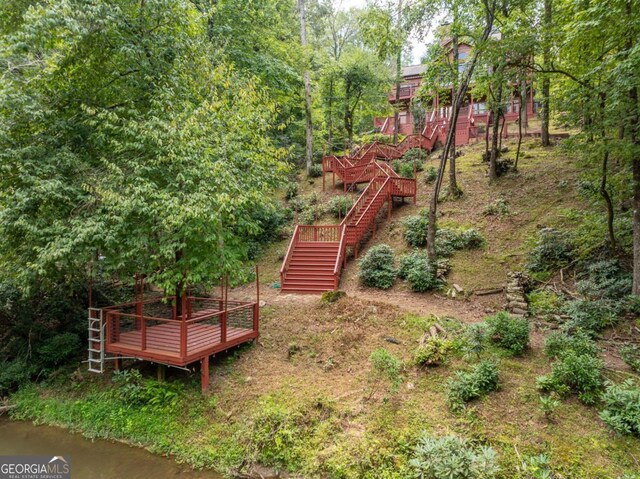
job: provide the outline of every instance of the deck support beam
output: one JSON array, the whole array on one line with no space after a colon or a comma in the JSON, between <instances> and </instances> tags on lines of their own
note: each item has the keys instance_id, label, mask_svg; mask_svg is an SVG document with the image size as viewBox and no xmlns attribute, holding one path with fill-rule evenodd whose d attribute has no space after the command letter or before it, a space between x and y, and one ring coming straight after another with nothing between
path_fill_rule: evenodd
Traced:
<instances>
[{"instance_id":1,"label":"deck support beam","mask_svg":"<svg viewBox=\"0 0 640 479\"><path fill-rule=\"evenodd\" d=\"M164 364L158 363L157 366L157 379L160 383L161 382L165 380L166 371L166 368Z\"/></svg>"},{"instance_id":2,"label":"deck support beam","mask_svg":"<svg viewBox=\"0 0 640 479\"><path fill-rule=\"evenodd\" d=\"M201 359L201 390L203 394L207 392L209 385L209 360L210 356L206 356Z\"/></svg>"}]
</instances>

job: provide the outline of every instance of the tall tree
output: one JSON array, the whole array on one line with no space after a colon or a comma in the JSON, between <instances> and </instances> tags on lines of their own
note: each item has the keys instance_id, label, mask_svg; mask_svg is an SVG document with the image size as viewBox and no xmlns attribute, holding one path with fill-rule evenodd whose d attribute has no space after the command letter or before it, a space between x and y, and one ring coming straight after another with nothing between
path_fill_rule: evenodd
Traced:
<instances>
[{"instance_id":1,"label":"tall tree","mask_svg":"<svg viewBox=\"0 0 640 479\"><path fill-rule=\"evenodd\" d=\"M306 156L306 162L307 174L311 169L313 161L313 139L312 114L311 83L307 57L307 38L306 17L305 0L298 0L298 5L300 21L300 35L301 43L305 60L304 75L305 117Z\"/></svg>"},{"instance_id":2,"label":"tall tree","mask_svg":"<svg viewBox=\"0 0 640 479\"><path fill-rule=\"evenodd\" d=\"M543 9L544 9L542 26L543 36L543 66L545 70L550 70L551 66L551 49L552 35L551 35L553 16L552 9L552 0L543 0ZM550 145L549 127L550 119L550 78L549 74L542 74L542 92L541 139L542 145L546 147Z\"/></svg>"}]
</instances>

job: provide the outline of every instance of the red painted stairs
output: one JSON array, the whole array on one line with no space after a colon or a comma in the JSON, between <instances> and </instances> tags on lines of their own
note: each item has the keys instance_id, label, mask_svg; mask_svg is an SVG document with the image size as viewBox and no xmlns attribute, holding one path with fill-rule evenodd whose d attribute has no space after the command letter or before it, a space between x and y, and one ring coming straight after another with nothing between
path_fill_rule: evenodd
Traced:
<instances>
[{"instance_id":1,"label":"red painted stairs","mask_svg":"<svg viewBox=\"0 0 640 479\"><path fill-rule=\"evenodd\" d=\"M359 244L371 227L375 236L375 218L387 202L388 206L388 215L390 215L393 197L412 197L415 203L416 191L416 179L400 178L387 164L373 161L361 167L357 178L353 178L354 183L369 182L366 187L340 224L336 225L296 225L293 236L289 245L281 270L281 292L318 293L338 289L341 270L346 260L346 247L354 248L356 257Z\"/></svg>"}]
</instances>

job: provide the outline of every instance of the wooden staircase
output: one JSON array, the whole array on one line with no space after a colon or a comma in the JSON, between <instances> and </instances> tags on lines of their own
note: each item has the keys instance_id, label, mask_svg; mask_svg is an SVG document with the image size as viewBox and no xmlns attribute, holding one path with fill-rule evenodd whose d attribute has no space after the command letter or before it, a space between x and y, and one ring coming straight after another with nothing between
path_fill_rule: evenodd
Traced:
<instances>
[{"instance_id":1,"label":"wooden staircase","mask_svg":"<svg viewBox=\"0 0 640 479\"><path fill-rule=\"evenodd\" d=\"M388 206L387 215L391 215L392 197L412 197L415 203L416 193L416 179L400 178L388 164L375 161L354 166L352 161L345 162L336 158L345 170L352 169L351 184L366 182L369 183L339 225L296 225L293 236L289 245L281 270L281 292L318 293L338 289L341 270L346 261L346 247L352 247L357 258L359 244L371 228L375 234L375 220L386 202Z\"/></svg>"}]
</instances>

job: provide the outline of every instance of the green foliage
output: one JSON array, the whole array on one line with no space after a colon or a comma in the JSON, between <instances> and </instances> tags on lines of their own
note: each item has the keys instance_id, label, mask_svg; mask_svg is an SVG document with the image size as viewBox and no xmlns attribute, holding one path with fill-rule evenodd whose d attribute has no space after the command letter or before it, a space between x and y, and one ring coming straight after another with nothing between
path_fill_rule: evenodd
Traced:
<instances>
[{"instance_id":1,"label":"green foliage","mask_svg":"<svg viewBox=\"0 0 640 479\"><path fill-rule=\"evenodd\" d=\"M465 249L476 249L484 246L485 241L481 234L476 230L472 228L466 229L455 229L444 228L436 230L436 251L439 257L450 257L455 251Z\"/></svg>"},{"instance_id":2,"label":"green foliage","mask_svg":"<svg viewBox=\"0 0 640 479\"><path fill-rule=\"evenodd\" d=\"M297 182L288 182L285 187L285 199L288 201L298 196L299 192L299 186Z\"/></svg>"},{"instance_id":3,"label":"green foliage","mask_svg":"<svg viewBox=\"0 0 640 479\"><path fill-rule=\"evenodd\" d=\"M321 177L323 172L322 165L323 164L312 164L307 173L308 177L311 178L316 178Z\"/></svg>"},{"instance_id":4,"label":"green foliage","mask_svg":"<svg viewBox=\"0 0 640 479\"><path fill-rule=\"evenodd\" d=\"M640 437L640 388L633 380L629 379L618 385L607 382L606 388L602 396L602 400L604 404L604 408L600 414L601 419L609 426L616 431L623 434L628 434Z\"/></svg>"},{"instance_id":5,"label":"green foliage","mask_svg":"<svg viewBox=\"0 0 640 479\"><path fill-rule=\"evenodd\" d=\"M345 297L346 297L346 293L343 291L338 290L336 291L325 291L321 296L321 302L324 303L332 303L336 302Z\"/></svg>"},{"instance_id":6,"label":"green foliage","mask_svg":"<svg viewBox=\"0 0 640 479\"><path fill-rule=\"evenodd\" d=\"M353 200L351 196L341 195L331 197L328 208L331 213L335 218L341 217L343 218L353 205Z\"/></svg>"},{"instance_id":7,"label":"green foliage","mask_svg":"<svg viewBox=\"0 0 640 479\"><path fill-rule=\"evenodd\" d=\"M488 327L488 334L492 341L504 349L515 355L521 355L528 347L530 330L528 320L510 315L506 312L502 311L493 316L488 317L486 320Z\"/></svg>"},{"instance_id":8,"label":"green foliage","mask_svg":"<svg viewBox=\"0 0 640 479\"><path fill-rule=\"evenodd\" d=\"M418 250L415 250L410 253L401 256L400 261L400 266L397 273L399 277L408 281L413 291L418 292L425 292L429 290L435 289L440 287L442 283L437 276L437 268L429 262L426 252Z\"/></svg>"},{"instance_id":9,"label":"green foliage","mask_svg":"<svg viewBox=\"0 0 640 479\"><path fill-rule=\"evenodd\" d=\"M360 280L363 285L382 289L388 289L393 286L397 273L395 266L395 255L393 249L389 246L385 244L382 244L371 247L359 264L359 276Z\"/></svg>"},{"instance_id":10,"label":"green foliage","mask_svg":"<svg viewBox=\"0 0 640 479\"><path fill-rule=\"evenodd\" d=\"M414 178L414 168L413 164L404 162L403 163L402 161L398 167L398 171L397 171L400 176L404 178Z\"/></svg>"},{"instance_id":11,"label":"green foliage","mask_svg":"<svg viewBox=\"0 0 640 479\"><path fill-rule=\"evenodd\" d=\"M404 230L404 238L408 245L415 247L421 247L425 246L427 242L428 214L428 210L421 210L419 215L408 216L403 222Z\"/></svg>"},{"instance_id":12,"label":"green foliage","mask_svg":"<svg viewBox=\"0 0 640 479\"><path fill-rule=\"evenodd\" d=\"M433 166L429 166L426 170L426 172L424 176L424 180L426 184L430 184L435 182L437 178L438 174L438 172L437 168Z\"/></svg>"},{"instance_id":13,"label":"green foliage","mask_svg":"<svg viewBox=\"0 0 640 479\"><path fill-rule=\"evenodd\" d=\"M483 322L468 325L464 332L463 345L463 349L466 356L479 358L482 353L486 348L487 338L488 335L487 330L487 324Z\"/></svg>"},{"instance_id":14,"label":"green foliage","mask_svg":"<svg viewBox=\"0 0 640 479\"><path fill-rule=\"evenodd\" d=\"M450 340L435 337L431 337L422 345L415 349L413 357L417 366L436 366L445 362L453 346Z\"/></svg>"},{"instance_id":15,"label":"green foliage","mask_svg":"<svg viewBox=\"0 0 640 479\"><path fill-rule=\"evenodd\" d=\"M547 356L553 359L557 359L562 357L571 352L578 355L585 355L597 357L598 353L598 346L589 336L582 332L577 332L574 334L570 335L565 332L553 332L546 338L544 346L544 351Z\"/></svg>"},{"instance_id":16,"label":"green foliage","mask_svg":"<svg viewBox=\"0 0 640 479\"><path fill-rule=\"evenodd\" d=\"M618 301L604 300L575 300L565 303L564 308L564 313L572 318L563 325L563 329L571 333L581 331L588 335L595 336L601 331L607 327L614 325L618 320L622 303Z\"/></svg>"},{"instance_id":17,"label":"green foliage","mask_svg":"<svg viewBox=\"0 0 640 479\"><path fill-rule=\"evenodd\" d=\"M535 272L554 271L569 264L572 261L574 248L566 233L550 228L544 228L539 231L535 246L529 255L527 267L530 271Z\"/></svg>"},{"instance_id":18,"label":"green foliage","mask_svg":"<svg viewBox=\"0 0 640 479\"><path fill-rule=\"evenodd\" d=\"M409 462L414 471L415 477L430 479L490 479L495 478L499 470L496 452L489 446L474 446L464 439L453 436L433 437L424 433L414 449L412 457Z\"/></svg>"},{"instance_id":19,"label":"green foliage","mask_svg":"<svg viewBox=\"0 0 640 479\"><path fill-rule=\"evenodd\" d=\"M603 362L600 358L587 354L581 354L575 351L570 350L566 352L553 364L551 373L546 376L538 377L538 387L544 391L553 391L563 396L572 393L577 394L580 400L586 404L594 404L598 397L603 383L602 371L604 366Z\"/></svg>"},{"instance_id":20,"label":"green foliage","mask_svg":"<svg viewBox=\"0 0 640 479\"><path fill-rule=\"evenodd\" d=\"M468 372L458 371L454 378L449 379L447 383L447 400L452 411L459 411L463 409L466 403L474 399L480 398L489 393L498 389L499 383L499 373L497 365L493 362L487 361L481 361Z\"/></svg>"},{"instance_id":21,"label":"green foliage","mask_svg":"<svg viewBox=\"0 0 640 479\"><path fill-rule=\"evenodd\" d=\"M640 346L633 344L628 344L630 345L625 345L620 348L620 356L628 366L636 372L640 373Z\"/></svg>"},{"instance_id":22,"label":"green foliage","mask_svg":"<svg viewBox=\"0 0 640 479\"><path fill-rule=\"evenodd\" d=\"M372 364L375 373L378 378L388 381L390 385L389 393L396 394L402 382L402 361L384 348L378 348L372 352L369 358Z\"/></svg>"},{"instance_id":23,"label":"green foliage","mask_svg":"<svg viewBox=\"0 0 640 479\"><path fill-rule=\"evenodd\" d=\"M621 269L619 261L615 260L602 260L588 264L587 268L582 277L576 284L576 288L580 294L587 296L593 299L621 299L630 294L632 283L631 275Z\"/></svg>"},{"instance_id":24,"label":"green foliage","mask_svg":"<svg viewBox=\"0 0 640 479\"><path fill-rule=\"evenodd\" d=\"M549 457L545 453L537 456L529 457L525 457L518 469L524 476L517 476L529 479L559 479L559 476L556 475L551 468Z\"/></svg>"},{"instance_id":25,"label":"green foliage","mask_svg":"<svg viewBox=\"0 0 640 479\"><path fill-rule=\"evenodd\" d=\"M554 397L554 395L551 394L547 395L542 395L539 397L540 409L543 413L547 419L550 419L553 414L560 405L560 401Z\"/></svg>"},{"instance_id":26,"label":"green foliage","mask_svg":"<svg viewBox=\"0 0 640 479\"><path fill-rule=\"evenodd\" d=\"M81 348L81 343L79 335L71 332L64 332L46 340L37 350L40 364L46 368L53 368L62 364L78 354Z\"/></svg>"},{"instance_id":27,"label":"green foliage","mask_svg":"<svg viewBox=\"0 0 640 479\"><path fill-rule=\"evenodd\" d=\"M499 216L497 217L507 216L510 214L510 210L509 206L508 201L503 198L498 198L484 207L483 214L486 216Z\"/></svg>"},{"instance_id":28,"label":"green foliage","mask_svg":"<svg viewBox=\"0 0 640 479\"><path fill-rule=\"evenodd\" d=\"M420 162L421 166L424 161L426 161L429 157L429 153L425 150L421 148L413 148L406 151L402 157L402 161L411 162L415 161ZM417 171L422 171L421 169Z\"/></svg>"},{"instance_id":29,"label":"green foliage","mask_svg":"<svg viewBox=\"0 0 640 479\"><path fill-rule=\"evenodd\" d=\"M124 403L131 406L138 407L143 411L156 408L166 408L173 409L178 403L184 386L179 382L161 382L154 380L144 379L138 370L125 370L114 372L112 380L116 386L116 392Z\"/></svg>"},{"instance_id":30,"label":"green foliage","mask_svg":"<svg viewBox=\"0 0 640 479\"><path fill-rule=\"evenodd\" d=\"M561 301L557 294L551 291L540 289L541 290L532 291L526 295L530 311L532 315L540 316L544 316L555 313L560 309Z\"/></svg>"}]
</instances>

